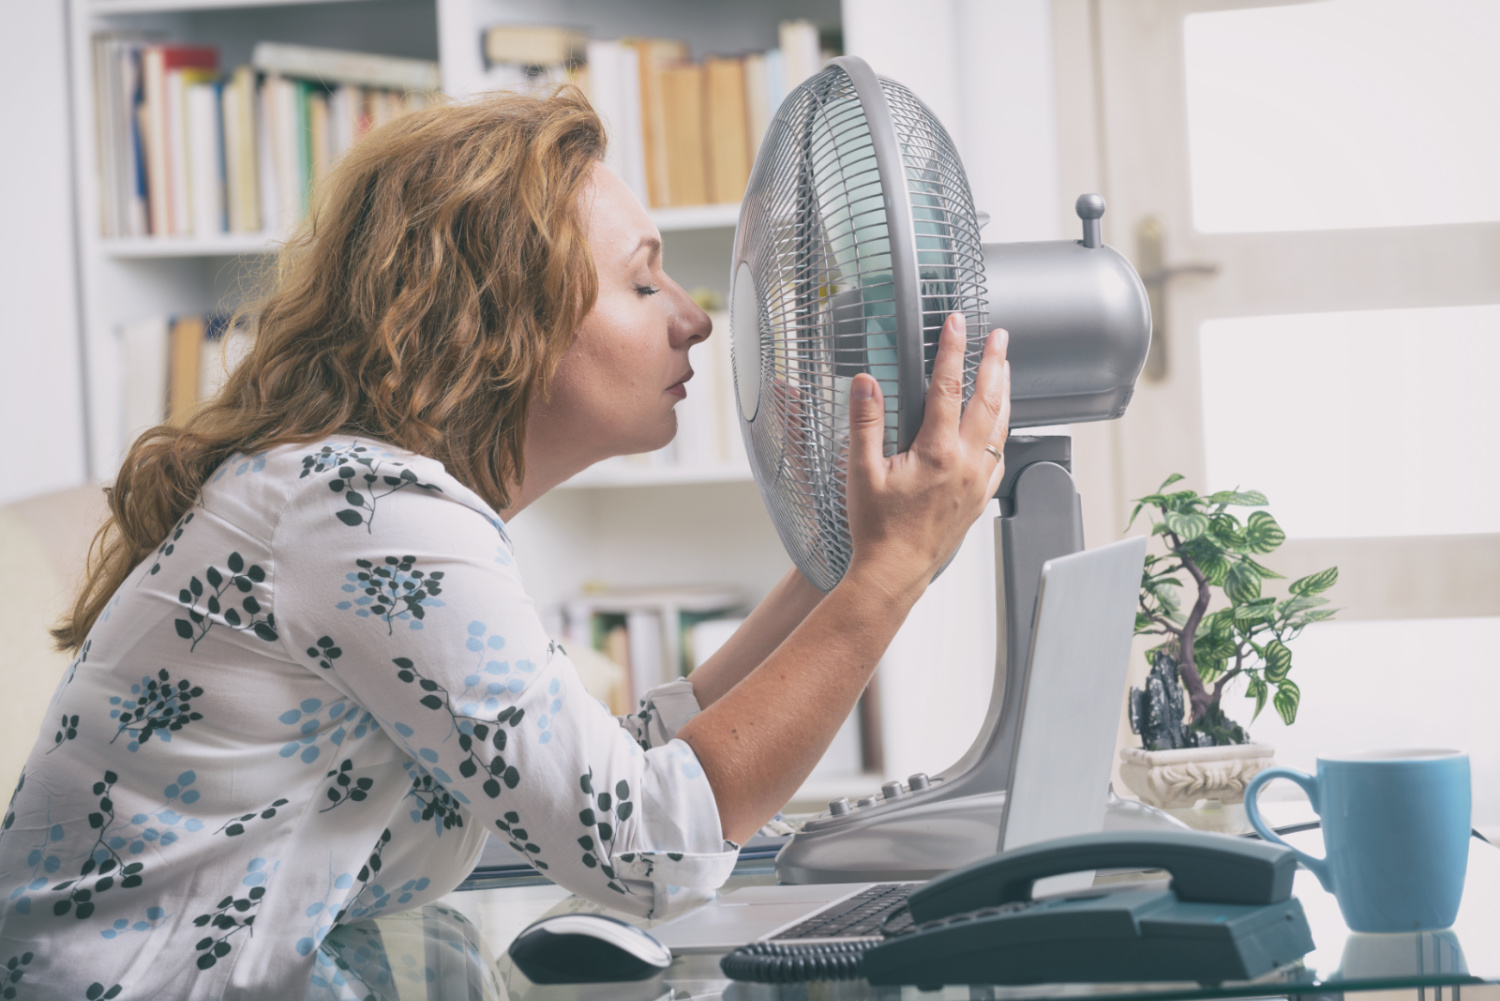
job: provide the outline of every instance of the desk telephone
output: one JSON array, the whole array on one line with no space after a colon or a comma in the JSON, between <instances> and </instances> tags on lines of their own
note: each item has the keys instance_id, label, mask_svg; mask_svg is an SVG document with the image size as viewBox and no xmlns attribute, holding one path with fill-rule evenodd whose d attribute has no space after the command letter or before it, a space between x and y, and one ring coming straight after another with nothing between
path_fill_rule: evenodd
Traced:
<instances>
[{"instance_id":1,"label":"desk telephone","mask_svg":"<svg viewBox=\"0 0 1500 1001\"><path fill-rule=\"evenodd\" d=\"M1112 832L1059 839L1013 850L950 873L912 892L906 910L888 918L885 938L832 965L877 985L913 985L930 990L945 984L1018 984L1048 982L1187 981L1206 983L1251 979L1303 956L1314 947L1303 909L1291 892L1297 862L1291 851L1265 843L1192 832ZM1033 884L1045 877L1084 870L1113 869L1166 869L1173 881L1106 886L1034 900ZM824 967L810 950L802 967L812 974Z\"/></svg>"}]
</instances>

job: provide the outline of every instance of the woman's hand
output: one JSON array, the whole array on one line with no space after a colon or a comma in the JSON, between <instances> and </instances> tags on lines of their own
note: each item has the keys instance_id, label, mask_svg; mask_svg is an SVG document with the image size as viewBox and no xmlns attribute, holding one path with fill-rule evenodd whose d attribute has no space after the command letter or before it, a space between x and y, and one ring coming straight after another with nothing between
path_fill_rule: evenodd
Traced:
<instances>
[{"instance_id":1,"label":"woman's hand","mask_svg":"<svg viewBox=\"0 0 1500 1001\"><path fill-rule=\"evenodd\" d=\"M856 375L850 393L850 446L846 502L854 553L844 579L901 593L922 590L962 541L965 534L997 490L1004 471L1003 459L986 449L987 444L1003 454L1010 413L1010 370L1006 355L1008 334L994 329L986 340L970 405L963 407L963 364L966 343L964 317L955 312L944 324L926 398L922 428L908 451L889 457L884 456L885 405L878 382L869 374Z\"/></svg>"}]
</instances>

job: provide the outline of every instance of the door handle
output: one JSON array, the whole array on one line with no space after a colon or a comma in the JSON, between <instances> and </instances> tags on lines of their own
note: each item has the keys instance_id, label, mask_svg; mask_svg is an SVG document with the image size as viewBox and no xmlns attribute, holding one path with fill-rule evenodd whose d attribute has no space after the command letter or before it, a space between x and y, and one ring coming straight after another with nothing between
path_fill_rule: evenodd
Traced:
<instances>
[{"instance_id":1,"label":"door handle","mask_svg":"<svg viewBox=\"0 0 1500 1001\"><path fill-rule=\"evenodd\" d=\"M1170 265L1165 264L1164 227L1158 216L1144 217L1136 228L1136 261L1138 273L1147 293L1152 319L1151 341L1143 373L1148 380L1159 381L1167 377L1169 367L1166 285L1170 280L1184 276L1214 276L1220 271L1219 265L1211 262L1187 262Z\"/></svg>"}]
</instances>

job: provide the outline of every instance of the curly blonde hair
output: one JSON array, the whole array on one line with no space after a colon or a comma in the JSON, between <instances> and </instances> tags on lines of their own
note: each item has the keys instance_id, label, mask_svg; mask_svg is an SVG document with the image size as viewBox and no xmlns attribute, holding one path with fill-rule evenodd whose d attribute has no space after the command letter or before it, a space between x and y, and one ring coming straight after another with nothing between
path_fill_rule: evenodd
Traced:
<instances>
[{"instance_id":1,"label":"curly blonde hair","mask_svg":"<svg viewBox=\"0 0 1500 1001\"><path fill-rule=\"evenodd\" d=\"M440 460L450 473L500 511L521 479L528 406L548 394L553 373L597 295L597 283L579 196L606 147L602 123L579 89L565 86L549 97L493 95L469 102L439 102L383 125L350 150L322 185L307 219L280 253L267 293L247 310L257 330L253 347L219 392L180 427L161 425L146 432L131 446L108 496L110 516L92 545L87 574L71 611L52 632L60 649L77 650L114 591L192 505L208 475L227 458L342 432L373 438Z\"/></svg>"}]
</instances>

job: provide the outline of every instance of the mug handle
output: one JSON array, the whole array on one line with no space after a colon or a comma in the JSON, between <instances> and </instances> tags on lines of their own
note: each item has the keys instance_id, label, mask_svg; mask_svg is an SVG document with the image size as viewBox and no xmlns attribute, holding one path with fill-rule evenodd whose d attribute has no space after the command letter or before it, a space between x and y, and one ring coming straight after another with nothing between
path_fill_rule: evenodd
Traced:
<instances>
[{"instance_id":1,"label":"mug handle","mask_svg":"<svg viewBox=\"0 0 1500 1001\"><path fill-rule=\"evenodd\" d=\"M1277 778L1283 778L1298 784L1307 794L1315 812L1320 810L1317 782L1315 776L1290 768L1279 767L1264 770L1255 775L1247 786L1244 796L1244 803L1248 819L1257 833L1267 841L1286 847L1294 853L1302 865L1316 876L1326 891L1333 894L1332 875L1326 860L1313 857L1291 846L1275 833L1263 820L1259 813L1257 802L1258 794L1264 785Z\"/></svg>"}]
</instances>

